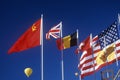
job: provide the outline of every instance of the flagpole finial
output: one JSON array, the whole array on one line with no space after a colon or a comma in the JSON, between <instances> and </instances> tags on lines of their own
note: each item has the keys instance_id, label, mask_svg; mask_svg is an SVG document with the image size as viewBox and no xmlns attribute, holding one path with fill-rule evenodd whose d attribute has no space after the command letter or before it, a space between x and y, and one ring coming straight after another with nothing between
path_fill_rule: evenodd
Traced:
<instances>
[{"instance_id":1,"label":"flagpole finial","mask_svg":"<svg viewBox=\"0 0 120 80\"><path fill-rule=\"evenodd\" d=\"M79 37L79 32L77 28L76 32L77 30L77 40Z\"/></svg>"},{"instance_id":2,"label":"flagpole finial","mask_svg":"<svg viewBox=\"0 0 120 80\"><path fill-rule=\"evenodd\" d=\"M41 17L43 17L43 14L41 14Z\"/></svg>"}]
</instances>

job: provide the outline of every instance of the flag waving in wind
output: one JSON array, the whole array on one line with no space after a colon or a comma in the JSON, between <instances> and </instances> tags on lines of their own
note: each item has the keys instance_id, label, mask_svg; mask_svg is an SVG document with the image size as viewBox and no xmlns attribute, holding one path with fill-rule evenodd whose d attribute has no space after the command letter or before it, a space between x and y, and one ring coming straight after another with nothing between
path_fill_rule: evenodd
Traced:
<instances>
[{"instance_id":1,"label":"flag waving in wind","mask_svg":"<svg viewBox=\"0 0 120 80\"><path fill-rule=\"evenodd\" d=\"M46 32L46 39L50 39L50 35L51 36L56 39L59 38L60 38L61 31L62 29L61 30L62 26L62 22L59 23L59 24L51 28L48 32L47 34Z\"/></svg>"},{"instance_id":2,"label":"flag waving in wind","mask_svg":"<svg viewBox=\"0 0 120 80\"><path fill-rule=\"evenodd\" d=\"M62 39L60 38L56 40L57 46L59 50L61 50L69 48L73 46L76 46L77 44L78 34L79 33L75 32L73 34L63 37Z\"/></svg>"},{"instance_id":3,"label":"flag waving in wind","mask_svg":"<svg viewBox=\"0 0 120 80\"><path fill-rule=\"evenodd\" d=\"M9 49L8 54L10 54L14 52L19 52L27 49L41 45L41 33L40 35L41 31L41 19L37 21L33 24L32 25L27 31L26 30L24 34L23 32L23 35L19 37L19 38L13 45L13 46Z\"/></svg>"},{"instance_id":4,"label":"flag waving in wind","mask_svg":"<svg viewBox=\"0 0 120 80\"><path fill-rule=\"evenodd\" d=\"M76 52L77 55L80 51L84 51L88 49L89 47L90 49L90 36L89 36L82 42L81 42L75 52Z\"/></svg>"},{"instance_id":5,"label":"flag waving in wind","mask_svg":"<svg viewBox=\"0 0 120 80\"><path fill-rule=\"evenodd\" d=\"M94 73L97 69L98 71L98 68L100 67L96 66L95 60L96 62L96 55L97 57L99 50L100 52L100 46L98 42L98 36L95 36L92 40L91 42L90 40L90 36L86 39L84 39L86 40L82 42L85 42L85 46L83 46L83 51L82 49L83 52L80 58L80 61L78 65L78 68L81 72L81 78L85 78L84 77ZM90 44L92 44L91 48L90 45ZM86 47L87 46L89 47Z\"/></svg>"},{"instance_id":6,"label":"flag waving in wind","mask_svg":"<svg viewBox=\"0 0 120 80\"><path fill-rule=\"evenodd\" d=\"M104 30L98 35L92 39L92 47L88 49L89 48L84 48L86 52L83 52L82 56L81 54L80 63L78 65L79 70L80 68L81 74L81 78L85 78L84 77L89 75L100 69L105 66L109 64L111 64L115 62L117 58L119 61L120 59L120 40L119 35L118 31L119 33L119 29L118 27L120 26L117 26L117 22L114 22L113 24L108 27L108 28ZM90 42L88 39L87 43L89 43Z\"/></svg>"}]
</instances>

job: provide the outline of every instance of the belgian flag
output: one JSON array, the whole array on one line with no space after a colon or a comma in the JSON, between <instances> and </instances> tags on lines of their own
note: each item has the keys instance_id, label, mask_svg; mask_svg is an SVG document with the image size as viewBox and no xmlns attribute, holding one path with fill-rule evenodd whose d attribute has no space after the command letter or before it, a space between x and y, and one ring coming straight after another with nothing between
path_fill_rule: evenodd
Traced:
<instances>
[{"instance_id":1,"label":"belgian flag","mask_svg":"<svg viewBox=\"0 0 120 80\"><path fill-rule=\"evenodd\" d=\"M77 45L77 32L74 32L73 34L66 36L62 38L57 39L56 41L58 49L61 50L69 48Z\"/></svg>"}]
</instances>

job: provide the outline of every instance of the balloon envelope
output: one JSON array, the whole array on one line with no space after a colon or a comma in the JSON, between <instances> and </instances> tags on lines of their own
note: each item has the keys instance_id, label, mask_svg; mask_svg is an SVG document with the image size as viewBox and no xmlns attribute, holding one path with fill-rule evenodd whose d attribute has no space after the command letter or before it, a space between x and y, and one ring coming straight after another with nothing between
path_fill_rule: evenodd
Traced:
<instances>
[{"instance_id":1,"label":"balloon envelope","mask_svg":"<svg viewBox=\"0 0 120 80\"><path fill-rule=\"evenodd\" d=\"M30 68L25 68L24 72L28 78L32 73L32 69Z\"/></svg>"},{"instance_id":2,"label":"balloon envelope","mask_svg":"<svg viewBox=\"0 0 120 80\"><path fill-rule=\"evenodd\" d=\"M75 76L78 76L78 73L76 71Z\"/></svg>"}]
</instances>

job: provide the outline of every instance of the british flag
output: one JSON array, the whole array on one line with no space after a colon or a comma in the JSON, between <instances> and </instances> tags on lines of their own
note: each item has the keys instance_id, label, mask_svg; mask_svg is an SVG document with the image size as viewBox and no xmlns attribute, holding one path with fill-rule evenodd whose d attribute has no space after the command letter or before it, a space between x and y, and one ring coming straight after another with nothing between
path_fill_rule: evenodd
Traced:
<instances>
[{"instance_id":1,"label":"british flag","mask_svg":"<svg viewBox=\"0 0 120 80\"><path fill-rule=\"evenodd\" d=\"M62 28L61 30L62 26L62 22L59 23L59 24L51 28L48 32L47 34L46 32L46 39L50 39L50 35L51 36L56 39L59 38L60 38L61 32Z\"/></svg>"}]
</instances>

